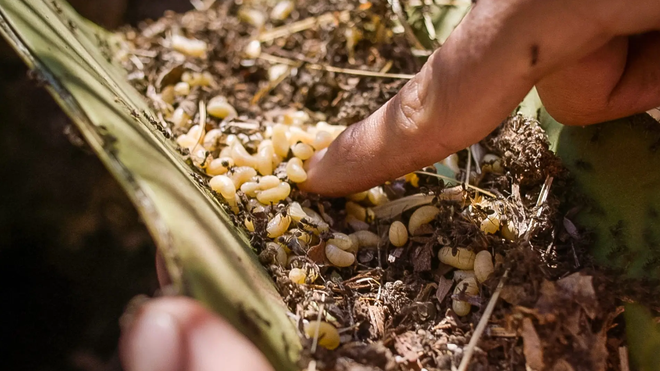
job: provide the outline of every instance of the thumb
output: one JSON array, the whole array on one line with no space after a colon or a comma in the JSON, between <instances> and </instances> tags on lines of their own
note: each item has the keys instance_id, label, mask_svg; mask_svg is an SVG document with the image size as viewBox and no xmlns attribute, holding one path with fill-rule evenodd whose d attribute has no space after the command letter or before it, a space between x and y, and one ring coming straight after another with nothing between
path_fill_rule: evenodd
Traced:
<instances>
[{"instance_id":1,"label":"thumb","mask_svg":"<svg viewBox=\"0 0 660 371\"><path fill-rule=\"evenodd\" d=\"M272 371L272 367L254 345L245 338L227 322L209 311L191 299L170 297L155 299L141 306L128 325L123 329L119 347L122 364L126 371L184 371L241 370Z\"/></svg>"}]
</instances>

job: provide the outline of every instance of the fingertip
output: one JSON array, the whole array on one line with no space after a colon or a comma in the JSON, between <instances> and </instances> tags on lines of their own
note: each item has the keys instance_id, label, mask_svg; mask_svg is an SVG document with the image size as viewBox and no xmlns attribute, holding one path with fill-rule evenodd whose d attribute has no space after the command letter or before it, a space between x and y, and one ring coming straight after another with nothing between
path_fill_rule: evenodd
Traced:
<instances>
[{"instance_id":1,"label":"fingertip","mask_svg":"<svg viewBox=\"0 0 660 371\"><path fill-rule=\"evenodd\" d=\"M181 335L179 326L174 316L161 306L148 303L139 308L136 313L131 314L130 323L123 329L119 344L120 354L123 366L126 371L175 371L181 369Z\"/></svg>"},{"instance_id":2,"label":"fingertip","mask_svg":"<svg viewBox=\"0 0 660 371\"><path fill-rule=\"evenodd\" d=\"M251 342L236 330L233 326L192 299L181 297L168 297L151 300L139 308L133 320L124 328L120 342L120 355L126 371L167 371L171 370L198 371L208 371L220 369L231 371L248 369L258 371L273 371L266 359Z\"/></svg>"}]
</instances>

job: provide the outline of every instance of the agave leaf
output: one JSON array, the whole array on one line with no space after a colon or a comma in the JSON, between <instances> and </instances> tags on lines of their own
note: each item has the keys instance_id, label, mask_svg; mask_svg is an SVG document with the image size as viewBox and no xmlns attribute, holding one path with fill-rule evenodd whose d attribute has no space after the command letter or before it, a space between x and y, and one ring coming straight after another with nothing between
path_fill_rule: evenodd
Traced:
<instances>
[{"instance_id":1,"label":"agave leaf","mask_svg":"<svg viewBox=\"0 0 660 371\"><path fill-rule=\"evenodd\" d=\"M641 305L633 304L628 304L625 308L626 332L628 340L630 355L634 366L630 369L642 371L660 371L660 341L660 326L654 321L649 310Z\"/></svg>"},{"instance_id":2,"label":"agave leaf","mask_svg":"<svg viewBox=\"0 0 660 371\"><path fill-rule=\"evenodd\" d=\"M647 116L637 116L585 127L563 126L551 117L536 98L528 96L520 109L527 114L534 112L548 135L551 146L574 177L577 190L589 198L588 206L578 214L576 221L594 233L592 253L599 264L623 269L630 278L660 278L660 225L660 174L656 171L660 166L660 152L656 150L660 142L660 131L653 119Z\"/></svg>"},{"instance_id":3,"label":"agave leaf","mask_svg":"<svg viewBox=\"0 0 660 371\"><path fill-rule=\"evenodd\" d=\"M66 2L55 0L0 0L0 31L37 75L47 84L47 89L72 119L103 163L118 180L134 203L164 257L175 286L221 314L255 343L278 370L294 370L300 347L296 329L287 317L285 308L270 279L255 257L244 234L237 231L215 197L196 180L189 167L176 152L173 144L160 133L150 110L142 96L129 85L122 70L108 62L113 35L81 18Z\"/></svg>"},{"instance_id":4,"label":"agave leaf","mask_svg":"<svg viewBox=\"0 0 660 371\"><path fill-rule=\"evenodd\" d=\"M591 252L599 264L622 269L631 278L658 278L660 269L657 262L660 257L660 231L657 212L660 208L660 174L656 171L660 165L660 154L654 149L660 142L660 130L654 119L637 116L585 127L563 126L551 117L543 106L534 89L522 102L519 112L537 118L546 131L552 149L562 160L573 176L577 190L589 198L589 206L577 215L576 221L594 234ZM625 318L630 354L634 363L640 370L649 371L660 370L660 361L657 351L660 347L660 331L645 307L636 304L626 305Z\"/></svg>"}]
</instances>

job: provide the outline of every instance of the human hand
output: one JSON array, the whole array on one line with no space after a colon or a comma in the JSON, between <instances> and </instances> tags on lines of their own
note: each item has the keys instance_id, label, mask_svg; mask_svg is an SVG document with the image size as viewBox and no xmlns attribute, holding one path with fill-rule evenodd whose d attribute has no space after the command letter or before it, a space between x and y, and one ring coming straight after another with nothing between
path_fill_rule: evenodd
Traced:
<instances>
[{"instance_id":1,"label":"human hand","mask_svg":"<svg viewBox=\"0 0 660 371\"><path fill-rule=\"evenodd\" d=\"M189 298L179 297L162 297L143 304L133 313L129 314L128 324L123 325L119 346L119 353L125 371L213 371L217 370L236 371L248 370L259 371L273 371L272 367L256 347L225 320L205 308L199 303ZM169 280L166 276L162 260L157 257L157 264L159 280L162 286L166 286Z\"/></svg>"},{"instance_id":2,"label":"human hand","mask_svg":"<svg viewBox=\"0 0 660 371\"><path fill-rule=\"evenodd\" d=\"M621 117L650 109L660 104L660 34L651 31L660 29L660 3L655 0L583 0L545 1L523 0L480 0L442 47L433 54L419 73L393 98L368 118L344 131L326 151L319 152L308 164L308 181L300 185L305 190L332 196L338 196L366 189L431 164L480 140L500 125L535 84L548 112L564 124L585 125Z\"/></svg>"}]
</instances>

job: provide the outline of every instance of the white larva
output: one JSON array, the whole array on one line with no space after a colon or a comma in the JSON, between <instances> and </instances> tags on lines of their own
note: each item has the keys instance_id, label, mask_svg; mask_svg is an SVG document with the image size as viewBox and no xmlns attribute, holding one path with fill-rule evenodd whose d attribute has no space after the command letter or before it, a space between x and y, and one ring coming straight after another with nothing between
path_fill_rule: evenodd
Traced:
<instances>
[{"instance_id":1,"label":"white larva","mask_svg":"<svg viewBox=\"0 0 660 371\"><path fill-rule=\"evenodd\" d=\"M189 84L185 82L178 82L174 87L174 94L177 96L186 96L191 93L190 92L191 89Z\"/></svg>"},{"instance_id":2,"label":"white larva","mask_svg":"<svg viewBox=\"0 0 660 371\"><path fill-rule=\"evenodd\" d=\"M227 199L225 200L228 204L230 206L231 210L234 214L238 214L240 210L238 206L238 205L241 201L238 195L239 194L235 194L233 199Z\"/></svg>"},{"instance_id":3,"label":"white larva","mask_svg":"<svg viewBox=\"0 0 660 371\"><path fill-rule=\"evenodd\" d=\"M401 247L405 245L408 241L408 232L404 224L399 221L395 221L390 225L389 232L389 239L391 244L397 247Z\"/></svg>"},{"instance_id":4,"label":"white larva","mask_svg":"<svg viewBox=\"0 0 660 371\"><path fill-rule=\"evenodd\" d=\"M295 183L301 183L307 180L307 175L305 169L304 171L302 160L296 157L289 159L286 168L286 173L289 180Z\"/></svg>"},{"instance_id":5,"label":"white larva","mask_svg":"<svg viewBox=\"0 0 660 371\"><path fill-rule=\"evenodd\" d=\"M261 28L265 24L266 20L266 16L258 10L249 8L244 6L239 9L238 14L238 18L242 21L251 25L257 28Z\"/></svg>"},{"instance_id":6,"label":"white larva","mask_svg":"<svg viewBox=\"0 0 660 371\"><path fill-rule=\"evenodd\" d=\"M278 213L268 222L266 230L268 237L273 238L279 237L285 233L288 229L291 222L291 218L287 215L288 216L283 216L283 214Z\"/></svg>"},{"instance_id":7,"label":"white larva","mask_svg":"<svg viewBox=\"0 0 660 371\"><path fill-rule=\"evenodd\" d=\"M334 245L330 244L326 244L325 249L325 253L328 260L332 265L339 267L346 267L350 266L354 263L355 259L355 255L351 252L345 251Z\"/></svg>"},{"instance_id":8,"label":"white larva","mask_svg":"<svg viewBox=\"0 0 660 371\"><path fill-rule=\"evenodd\" d=\"M266 139L259 144L257 153L255 157L256 161L256 167L258 171L261 175L269 175L273 173L273 159L274 151L272 141L268 139Z\"/></svg>"},{"instance_id":9,"label":"white larva","mask_svg":"<svg viewBox=\"0 0 660 371\"><path fill-rule=\"evenodd\" d=\"M276 64L271 66L268 70L268 77L270 82L274 82L280 79L286 75L289 71L291 67L285 64Z\"/></svg>"},{"instance_id":10,"label":"white larva","mask_svg":"<svg viewBox=\"0 0 660 371\"><path fill-rule=\"evenodd\" d=\"M314 210L310 208L306 207L303 207L302 209L308 216L316 221L323 221L321 215Z\"/></svg>"},{"instance_id":11,"label":"white larva","mask_svg":"<svg viewBox=\"0 0 660 371\"><path fill-rule=\"evenodd\" d=\"M257 194L257 200L263 204L267 205L273 203L277 203L287 198L291 192L291 188L289 184L285 182L281 182L278 186L262 191Z\"/></svg>"},{"instance_id":12,"label":"white larva","mask_svg":"<svg viewBox=\"0 0 660 371\"><path fill-rule=\"evenodd\" d=\"M485 282L494 271L494 267L491 253L487 249L476 254L474 264L474 271L476 279L481 283Z\"/></svg>"},{"instance_id":13,"label":"white larva","mask_svg":"<svg viewBox=\"0 0 660 371\"><path fill-rule=\"evenodd\" d=\"M187 135L196 140L198 140L202 137L203 133L202 129L200 125L194 125L188 130Z\"/></svg>"},{"instance_id":14,"label":"white larva","mask_svg":"<svg viewBox=\"0 0 660 371\"><path fill-rule=\"evenodd\" d=\"M229 104L226 97L222 96L214 96L207 104L206 110L208 114L212 116L220 119L233 118L237 116L237 112L233 106Z\"/></svg>"},{"instance_id":15,"label":"white larva","mask_svg":"<svg viewBox=\"0 0 660 371\"><path fill-rule=\"evenodd\" d=\"M294 283L299 284L304 284L307 277L306 273L304 269L296 268L292 268L288 275L288 276L290 280Z\"/></svg>"},{"instance_id":16,"label":"white larva","mask_svg":"<svg viewBox=\"0 0 660 371\"><path fill-rule=\"evenodd\" d=\"M236 193L236 188L234 182L228 177L224 175L213 176L209 182L209 186L215 191L221 194L225 200L234 200Z\"/></svg>"},{"instance_id":17,"label":"white larva","mask_svg":"<svg viewBox=\"0 0 660 371\"><path fill-rule=\"evenodd\" d=\"M310 116L304 111L291 111L283 114L283 123L287 125L301 126L310 120Z\"/></svg>"},{"instance_id":18,"label":"white larva","mask_svg":"<svg viewBox=\"0 0 660 371\"><path fill-rule=\"evenodd\" d=\"M480 228L484 233L489 234L493 234L497 233L500 228L500 217L496 212L487 216L481 223Z\"/></svg>"},{"instance_id":19,"label":"white larva","mask_svg":"<svg viewBox=\"0 0 660 371\"><path fill-rule=\"evenodd\" d=\"M259 57L261 53L261 42L258 40L251 40L246 46L244 50L244 56L250 59L255 59Z\"/></svg>"},{"instance_id":20,"label":"white larva","mask_svg":"<svg viewBox=\"0 0 660 371\"><path fill-rule=\"evenodd\" d=\"M194 57L204 57L207 51L208 46L206 42L199 40L191 38L187 38L183 36L179 35L173 35L171 43L172 43L172 49L186 55Z\"/></svg>"},{"instance_id":21,"label":"white larva","mask_svg":"<svg viewBox=\"0 0 660 371\"><path fill-rule=\"evenodd\" d=\"M222 131L218 129L210 129L205 135L202 144L205 149L209 151L214 151L217 147L219 139L222 137Z\"/></svg>"},{"instance_id":22,"label":"white larva","mask_svg":"<svg viewBox=\"0 0 660 371\"><path fill-rule=\"evenodd\" d=\"M241 191L246 195L250 197L256 197L256 196L260 190L260 184L256 182L252 181L248 181L248 182L243 183L240 188Z\"/></svg>"},{"instance_id":23,"label":"white larva","mask_svg":"<svg viewBox=\"0 0 660 371\"><path fill-rule=\"evenodd\" d=\"M364 192L355 193L348 196L346 198L350 200L350 201L359 202L366 199L367 197L368 191L362 191Z\"/></svg>"},{"instance_id":24,"label":"white larva","mask_svg":"<svg viewBox=\"0 0 660 371\"><path fill-rule=\"evenodd\" d=\"M206 173L213 176L218 175L222 175L228 172L230 167L234 166L233 158L227 157L219 157L221 158L214 159L210 162L206 169Z\"/></svg>"},{"instance_id":25,"label":"white larva","mask_svg":"<svg viewBox=\"0 0 660 371\"><path fill-rule=\"evenodd\" d=\"M242 184L248 181L257 175L257 173L255 169L251 167L247 166L236 167L232 168L232 171L228 173L228 177L232 180L236 188L239 189Z\"/></svg>"},{"instance_id":26,"label":"white larva","mask_svg":"<svg viewBox=\"0 0 660 371\"><path fill-rule=\"evenodd\" d=\"M291 149L294 156L300 159L301 160L306 160L310 158L311 158L314 153L314 151L313 147L308 144L300 142L298 143L293 145Z\"/></svg>"},{"instance_id":27,"label":"white larva","mask_svg":"<svg viewBox=\"0 0 660 371\"><path fill-rule=\"evenodd\" d=\"M275 252L275 259L276 261L279 265L284 267L286 265L288 256L287 257L287 253L284 248L280 244L273 242L268 242L266 246L266 248L271 250Z\"/></svg>"},{"instance_id":28,"label":"white larva","mask_svg":"<svg viewBox=\"0 0 660 371\"><path fill-rule=\"evenodd\" d=\"M353 240L354 244L354 248L357 249L367 247L378 247L380 243L380 239L379 236L372 232L367 230L360 231L356 231L348 236Z\"/></svg>"},{"instance_id":29,"label":"white larva","mask_svg":"<svg viewBox=\"0 0 660 371\"><path fill-rule=\"evenodd\" d=\"M314 135L300 128L301 127L289 126L289 134L288 143L292 146L300 142L311 146L315 139Z\"/></svg>"},{"instance_id":30,"label":"white larva","mask_svg":"<svg viewBox=\"0 0 660 371\"><path fill-rule=\"evenodd\" d=\"M458 294L462 292L468 295L477 295L479 292L479 288L475 278L466 278L457 284L454 290L454 294ZM471 306L468 302L459 300L453 300L452 304L452 308L458 316L462 316L466 315L470 312Z\"/></svg>"},{"instance_id":31,"label":"white larva","mask_svg":"<svg viewBox=\"0 0 660 371\"><path fill-rule=\"evenodd\" d=\"M383 190L382 187L378 186L367 191L367 197L369 201L372 205L377 206L385 203L389 201L387 196Z\"/></svg>"},{"instance_id":32,"label":"white larva","mask_svg":"<svg viewBox=\"0 0 660 371\"><path fill-rule=\"evenodd\" d=\"M351 251L353 248L353 243L351 239L350 239L348 235L341 233L333 233L333 237L327 241L327 245L328 244L334 245L345 251Z\"/></svg>"},{"instance_id":33,"label":"white larva","mask_svg":"<svg viewBox=\"0 0 660 371\"><path fill-rule=\"evenodd\" d=\"M272 139L272 143L274 150L275 154L283 158L287 157L289 149L289 144L287 136L287 127L282 124L276 124L273 128Z\"/></svg>"},{"instance_id":34,"label":"white larva","mask_svg":"<svg viewBox=\"0 0 660 371\"><path fill-rule=\"evenodd\" d=\"M293 202L289 205L288 209L288 213L295 222L300 222L303 218L307 217L307 215L304 211L301 206L298 202Z\"/></svg>"},{"instance_id":35,"label":"white larva","mask_svg":"<svg viewBox=\"0 0 660 371\"><path fill-rule=\"evenodd\" d=\"M183 135L178 136L176 141L178 145L184 148L190 149L194 148L197 143L195 139L190 136L186 134L181 134Z\"/></svg>"},{"instance_id":36,"label":"white larva","mask_svg":"<svg viewBox=\"0 0 660 371\"><path fill-rule=\"evenodd\" d=\"M333 140L333 138L332 134L326 131L317 131L314 141L311 145L318 151L322 149L326 148L330 145Z\"/></svg>"},{"instance_id":37,"label":"white larva","mask_svg":"<svg viewBox=\"0 0 660 371\"><path fill-rule=\"evenodd\" d=\"M284 0L286 1L281 1L276 4L271 11L270 18L274 20L282 21L286 19L290 15L294 8L294 1Z\"/></svg>"},{"instance_id":38,"label":"white larva","mask_svg":"<svg viewBox=\"0 0 660 371\"><path fill-rule=\"evenodd\" d=\"M167 120L170 122L174 125L175 128L181 128L186 126L190 120L191 118L185 110L181 107L180 107L176 109L175 109L171 117Z\"/></svg>"},{"instance_id":39,"label":"white larva","mask_svg":"<svg viewBox=\"0 0 660 371\"><path fill-rule=\"evenodd\" d=\"M414 211L409 220L408 229L411 235L415 235L419 227L432 221L437 215L440 211L437 207L428 205L419 208Z\"/></svg>"},{"instance_id":40,"label":"white larva","mask_svg":"<svg viewBox=\"0 0 660 371\"><path fill-rule=\"evenodd\" d=\"M351 215L360 220L365 222L369 222L373 220L375 216L373 210L370 208L366 208L352 201L348 201L345 205L345 208L347 215Z\"/></svg>"},{"instance_id":41,"label":"white larva","mask_svg":"<svg viewBox=\"0 0 660 371\"><path fill-rule=\"evenodd\" d=\"M268 175L261 177L258 180L260 190L265 190L269 189L274 188L280 185L281 182L280 179L273 175Z\"/></svg>"},{"instance_id":42,"label":"white larva","mask_svg":"<svg viewBox=\"0 0 660 371\"><path fill-rule=\"evenodd\" d=\"M208 72L198 73L200 72L190 72L186 71L182 75L181 81L188 83L191 87L198 86L209 86L215 83L213 76Z\"/></svg>"},{"instance_id":43,"label":"white larva","mask_svg":"<svg viewBox=\"0 0 660 371\"><path fill-rule=\"evenodd\" d=\"M239 141L232 146L231 152L231 156L236 166L246 166L254 168L258 167L257 166L257 162L256 158L249 154L242 144Z\"/></svg>"},{"instance_id":44,"label":"white larva","mask_svg":"<svg viewBox=\"0 0 660 371\"><path fill-rule=\"evenodd\" d=\"M175 93L174 86L170 85L164 87L161 92L160 95L161 100L170 105L174 104L175 97Z\"/></svg>"},{"instance_id":45,"label":"white larva","mask_svg":"<svg viewBox=\"0 0 660 371\"><path fill-rule=\"evenodd\" d=\"M327 322L311 321L305 327L305 333L309 339L318 339L318 345L330 350L336 349L340 344L340 336L338 331L335 326Z\"/></svg>"},{"instance_id":46,"label":"white larva","mask_svg":"<svg viewBox=\"0 0 660 371\"><path fill-rule=\"evenodd\" d=\"M453 253L454 248L448 246L444 246L439 250L438 254L439 260L443 263L459 269L466 270L472 270L474 267L475 253L470 250L466 248L461 247L457 247L455 256Z\"/></svg>"}]
</instances>

